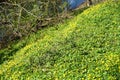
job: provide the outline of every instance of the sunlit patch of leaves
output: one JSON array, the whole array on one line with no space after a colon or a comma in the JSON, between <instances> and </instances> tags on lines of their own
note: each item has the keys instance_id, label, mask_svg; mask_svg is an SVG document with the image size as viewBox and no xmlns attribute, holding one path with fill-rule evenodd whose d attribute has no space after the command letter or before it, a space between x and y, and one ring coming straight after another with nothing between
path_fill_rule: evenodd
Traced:
<instances>
[{"instance_id":1,"label":"sunlit patch of leaves","mask_svg":"<svg viewBox=\"0 0 120 80\"><path fill-rule=\"evenodd\" d=\"M107 3L100 4L85 11L81 14L77 16L72 20L68 21L64 24L58 24L57 29L54 27L48 28L31 35L23 40L14 45L13 49L18 48L19 48L15 55L13 55L14 58L1 64L0 67L0 78L5 79L9 78L14 79L29 79L33 80L36 79L55 80L53 79L60 80L65 79L65 80L69 79L76 80L80 79L83 80L89 79L88 80L96 79L97 80L101 79L106 80L118 80L120 75L120 42L119 44L120 38L120 22L118 22L118 17L114 16L119 16L119 12L120 6L119 7L120 2L105 2ZM114 11L114 15L110 13ZM108 13L105 15L103 14ZM97 9L97 11L94 10Z\"/></svg>"}]
</instances>

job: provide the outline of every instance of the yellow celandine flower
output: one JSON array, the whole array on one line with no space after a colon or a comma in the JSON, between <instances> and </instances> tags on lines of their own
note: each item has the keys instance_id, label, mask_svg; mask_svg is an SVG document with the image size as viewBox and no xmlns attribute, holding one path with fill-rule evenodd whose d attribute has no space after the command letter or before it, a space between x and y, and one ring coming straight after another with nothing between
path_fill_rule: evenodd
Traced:
<instances>
[{"instance_id":1,"label":"yellow celandine flower","mask_svg":"<svg viewBox=\"0 0 120 80\"><path fill-rule=\"evenodd\" d=\"M64 73L63 76L64 77L67 75Z\"/></svg>"},{"instance_id":2,"label":"yellow celandine flower","mask_svg":"<svg viewBox=\"0 0 120 80\"><path fill-rule=\"evenodd\" d=\"M58 78L55 78L55 80L58 80Z\"/></svg>"},{"instance_id":3,"label":"yellow celandine flower","mask_svg":"<svg viewBox=\"0 0 120 80\"><path fill-rule=\"evenodd\" d=\"M54 71L53 73L55 76L56 72L56 71Z\"/></svg>"},{"instance_id":4,"label":"yellow celandine flower","mask_svg":"<svg viewBox=\"0 0 120 80\"><path fill-rule=\"evenodd\" d=\"M30 77L28 77L27 80L30 80Z\"/></svg>"},{"instance_id":5,"label":"yellow celandine flower","mask_svg":"<svg viewBox=\"0 0 120 80\"><path fill-rule=\"evenodd\" d=\"M101 61L102 64L106 62L102 61Z\"/></svg>"},{"instance_id":6,"label":"yellow celandine flower","mask_svg":"<svg viewBox=\"0 0 120 80\"><path fill-rule=\"evenodd\" d=\"M81 80L85 80L83 77Z\"/></svg>"},{"instance_id":7,"label":"yellow celandine flower","mask_svg":"<svg viewBox=\"0 0 120 80\"><path fill-rule=\"evenodd\" d=\"M96 70L99 70L99 68L96 68Z\"/></svg>"},{"instance_id":8,"label":"yellow celandine flower","mask_svg":"<svg viewBox=\"0 0 120 80\"><path fill-rule=\"evenodd\" d=\"M109 65L105 63L105 69L108 70L109 70Z\"/></svg>"},{"instance_id":9,"label":"yellow celandine flower","mask_svg":"<svg viewBox=\"0 0 120 80\"><path fill-rule=\"evenodd\" d=\"M101 78L97 78L97 80L101 80Z\"/></svg>"},{"instance_id":10,"label":"yellow celandine flower","mask_svg":"<svg viewBox=\"0 0 120 80\"><path fill-rule=\"evenodd\" d=\"M0 74L2 74L2 71L0 69Z\"/></svg>"},{"instance_id":11,"label":"yellow celandine flower","mask_svg":"<svg viewBox=\"0 0 120 80\"><path fill-rule=\"evenodd\" d=\"M88 74L87 78L88 76L88 80L90 80L92 78L91 74Z\"/></svg>"}]
</instances>

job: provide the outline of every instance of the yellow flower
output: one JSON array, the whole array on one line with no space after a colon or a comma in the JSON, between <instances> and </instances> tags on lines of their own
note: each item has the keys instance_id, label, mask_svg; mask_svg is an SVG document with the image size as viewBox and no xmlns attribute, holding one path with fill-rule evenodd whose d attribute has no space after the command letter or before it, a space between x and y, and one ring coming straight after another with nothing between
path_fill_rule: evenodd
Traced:
<instances>
[{"instance_id":1,"label":"yellow flower","mask_svg":"<svg viewBox=\"0 0 120 80\"><path fill-rule=\"evenodd\" d=\"M82 80L85 80L83 77Z\"/></svg>"},{"instance_id":2,"label":"yellow flower","mask_svg":"<svg viewBox=\"0 0 120 80\"><path fill-rule=\"evenodd\" d=\"M108 70L109 70L109 65L107 64L105 64L105 69Z\"/></svg>"},{"instance_id":3,"label":"yellow flower","mask_svg":"<svg viewBox=\"0 0 120 80\"><path fill-rule=\"evenodd\" d=\"M58 78L55 78L55 80L58 80Z\"/></svg>"},{"instance_id":4,"label":"yellow flower","mask_svg":"<svg viewBox=\"0 0 120 80\"><path fill-rule=\"evenodd\" d=\"M90 74L88 74L87 78L88 76L88 80L92 79L92 75Z\"/></svg>"},{"instance_id":5,"label":"yellow flower","mask_svg":"<svg viewBox=\"0 0 120 80\"><path fill-rule=\"evenodd\" d=\"M102 65L104 62L105 61L101 61Z\"/></svg>"},{"instance_id":6,"label":"yellow flower","mask_svg":"<svg viewBox=\"0 0 120 80\"><path fill-rule=\"evenodd\" d=\"M64 77L67 75L64 73L63 76Z\"/></svg>"},{"instance_id":7,"label":"yellow flower","mask_svg":"<svg viewBox=\"0 0 120 80\"><path fill-rule=\"evenodd\" d=\"M97 67L96 70L99 70Z\"/></svg>"}]
</instances>

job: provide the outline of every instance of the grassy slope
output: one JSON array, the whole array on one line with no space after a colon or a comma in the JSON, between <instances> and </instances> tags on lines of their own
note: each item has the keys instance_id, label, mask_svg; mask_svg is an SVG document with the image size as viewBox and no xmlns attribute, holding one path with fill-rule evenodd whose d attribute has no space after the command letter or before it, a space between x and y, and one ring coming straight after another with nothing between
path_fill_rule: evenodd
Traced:
<instances>
[{"instance_id":1,"label":"grassy slope","mask_svg":"<svg viewBox=\"0 0 120 80\"><path fill-rule=\"evenodd\" d=\"M72 20L68 21L67 20L65 24L60 24L57 26L42 30L36 33L13 45L6 49L0 51L1 59L0 72L0 76L1 80L9 79L14 80L20 79L31 80L35 79L38 80L50 80L48 79L55 80L61 80L65 79L66 80L68 79L73 80L83 79L93 80L94 77L96 80L100 79L107 80L114 80L119 79L120 73L120 11L119 13L120 7L120 1L118 2L106 2L90 8L86 10L81 14L77 16Z\"/></svg>"}]
</instances>

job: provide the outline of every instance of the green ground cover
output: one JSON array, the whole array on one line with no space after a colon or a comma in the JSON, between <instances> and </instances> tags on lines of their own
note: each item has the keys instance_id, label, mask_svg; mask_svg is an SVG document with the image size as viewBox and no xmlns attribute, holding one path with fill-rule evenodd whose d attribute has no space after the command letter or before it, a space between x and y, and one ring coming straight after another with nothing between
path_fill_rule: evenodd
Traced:
<instances>
[{"instance_id":1,"label":"green ground cover","mask_svg":"<svg viewBox=\"0 0 120 80\"><path fill-rule=\"evenodd\" d=\"M1 50L0 51L0 79L3 80L94 80L92 79L99 80L119 80L120 74L120 11L119 13L120 7L120 1L112 1L108 2L105 2L89 8L80 14L75 17L71 20L67 20L64 24L59 24L53 27L49 27L39 31L36 33L30 35L23 40L17 42L5 49Z\"/></svg>"}]
</instances>

